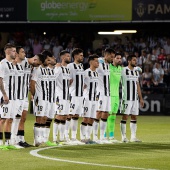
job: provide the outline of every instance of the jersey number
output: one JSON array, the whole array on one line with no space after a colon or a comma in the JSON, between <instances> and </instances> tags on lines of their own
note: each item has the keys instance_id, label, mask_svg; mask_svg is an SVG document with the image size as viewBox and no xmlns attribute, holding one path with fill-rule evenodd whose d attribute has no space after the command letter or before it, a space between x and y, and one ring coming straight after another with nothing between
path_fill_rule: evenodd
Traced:
<instances>
[{"instance_id":1,"label":"jersey number","mask_svg":"<svg viewBox=\"0 0 170 170\"><path fill-rule=\"evenodd\" d=\"M38 111L42 111L43 110L43 106L38 106Z\"/></svg>"},{"instance_id":2,"label":"jersey number","mask_svg":"<svg viewBox=\"0 0 170 170\"><path fill-rule=\"evenodd\" d=\"M8 113L8 107L3 107L3 113Z\"/></svg>"}]
</instances>

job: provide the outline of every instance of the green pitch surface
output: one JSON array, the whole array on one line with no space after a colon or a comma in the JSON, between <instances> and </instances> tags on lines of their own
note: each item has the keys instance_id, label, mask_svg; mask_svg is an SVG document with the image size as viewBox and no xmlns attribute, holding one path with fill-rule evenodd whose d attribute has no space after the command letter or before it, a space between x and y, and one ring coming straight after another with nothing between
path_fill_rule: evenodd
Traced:
<instances>
[{"instance_id":1,"label":"green pitch surface","mask_svg":"<svg viewBox=\"0 0 170 170\"><path fill-rule=\"evenodd\" d=\"M133 170L147 170L151 169L168 170L170 169L170 122L170 116L138 116L138 129L137 134L138 138L142 140L142 143L122 143L118 144L90 145L73 146L49 147L35 147L23 149L15 150L8 150L6 151L0 150L0 166L2 170L8 169L27 170L33 169L34 170L90 170L106 170L111 169L124 170L128 169ZM26 141L31 144L33 143L33 132L34 116L29 114L26 123ZM116 125L116 139L120 140L120 133L119 124L121 117L118 115ZM127 137L130 138L129 124L129 120L127 123ZM52 140L52 134L51 137Z\"/></svg>"}]
</instances>

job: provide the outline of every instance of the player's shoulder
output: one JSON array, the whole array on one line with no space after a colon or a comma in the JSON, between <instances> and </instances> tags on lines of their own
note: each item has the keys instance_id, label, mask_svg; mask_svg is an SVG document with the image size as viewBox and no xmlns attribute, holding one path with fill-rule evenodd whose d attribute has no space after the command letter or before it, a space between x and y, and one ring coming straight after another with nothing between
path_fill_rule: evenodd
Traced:
<instances>
[{"instance_id":1,"label":"player's shoulder","mask_svg":"<svg viewBox=\"0 0 170 170\"><path fill-rule=\"evenodd\" d=\"M7 60L6 59L2 59L0 62L1 65L6 63Z\"/></svg>"}]
</instances>

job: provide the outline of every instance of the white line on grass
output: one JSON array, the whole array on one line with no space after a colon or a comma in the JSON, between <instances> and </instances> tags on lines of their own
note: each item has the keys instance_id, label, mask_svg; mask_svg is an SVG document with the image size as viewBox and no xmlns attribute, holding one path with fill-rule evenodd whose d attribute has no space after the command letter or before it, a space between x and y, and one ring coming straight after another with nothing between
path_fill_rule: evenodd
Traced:
<instances>
[{"instance_id":1,"label":"white line on grass","mask_svg":"<svg viewBox=\"0 0 170 170\"><path fill-rule=\"evenodd\" d=\"M37 153L40 151L49 149L54 148L55 148L54 146L52 147L40 148L35 150L31 150L30 153L32 155L36 157L42 158L50 160L65 162L77 164L81 164L95 166L105 167L120 168L124 169L139 170L159 170L157 169L152 169L140 168L134 167L122 166L112 165L104 164L90 163L86 162L74 161L62 159L47 157L48 156L43 156Z\"/></svg>"}]
</instances>

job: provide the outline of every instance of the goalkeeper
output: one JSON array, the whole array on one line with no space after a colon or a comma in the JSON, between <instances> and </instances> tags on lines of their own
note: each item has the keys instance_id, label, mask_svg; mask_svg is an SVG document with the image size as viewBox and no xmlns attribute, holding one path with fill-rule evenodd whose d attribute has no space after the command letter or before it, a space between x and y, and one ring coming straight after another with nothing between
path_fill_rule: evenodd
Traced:
<instances>
[{"instance_id":1,"label":"goalkeeper","mask_svg":"<svg viewBox=\"0 0 170 170\"><path fill-rule=\"evenodd\" d=\"M117 113L119 108L119 87L121 78L122 64L122 57L121 53L115 53L115 56L113 60L113 64L110 64L110 87L111 105L111 111L108 113L110 114L107 120L107 130L105 134L105 137L108 137L109 135L109 140L114 143L118 142L118 141L114 139L115 126L116 116Z\"/></svg>"}]
</instances>

